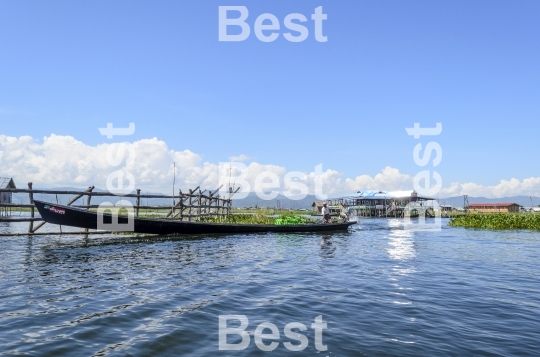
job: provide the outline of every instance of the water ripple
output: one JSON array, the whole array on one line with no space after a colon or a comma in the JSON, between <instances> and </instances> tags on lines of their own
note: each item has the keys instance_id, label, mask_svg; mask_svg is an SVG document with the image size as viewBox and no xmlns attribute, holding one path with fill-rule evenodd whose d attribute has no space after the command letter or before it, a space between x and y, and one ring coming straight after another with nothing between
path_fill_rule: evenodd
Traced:
<instances>
[{"instance_id":1,"label":"water ripple","mask_svg":"<svg viewBox=\"0 0 540 357\"><path fill-rule=\"evenodd\" d=\"M540 347L540 267L537 263L540 250L540 233L527 231L499 232L447 228L437 233L405 231L397 220L370 219L345 234L276 234L194 237L103 236L88 238L73 235L0 238L0 355L87 355L91 356L166 355L214 356L218 351L218 315L246 315L249 320L248 332L253 336L256 326L266 320L277 325L281 334L277 355L295 355L284 347L283 327L290 322L299 322L309 327L320 314L329 325L323 336L327 356L423 356L450 355L535 356ZM298 354L312 355L316 353L313 329L307 329L308 347ZM251 339L250 347L234 355L263 355ZM0 231L25 229L12 225L1 225Z\"/></svg>"}]
</instances>

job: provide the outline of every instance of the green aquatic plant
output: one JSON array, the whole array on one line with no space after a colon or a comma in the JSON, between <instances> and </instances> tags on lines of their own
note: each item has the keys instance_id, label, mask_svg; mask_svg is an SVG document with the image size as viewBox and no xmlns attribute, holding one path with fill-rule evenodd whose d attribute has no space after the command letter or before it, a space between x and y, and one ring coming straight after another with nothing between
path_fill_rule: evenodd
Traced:
<instances>
[{"instance_id":1,"label":"green aquatic plant","mask_svg":"<svg viewBox=\"0 0 540 357\"><path fill-rule=\"evenodd\" d=\"M232 214L226 217L201 217L200 222L220 223L239 224L265 224L267 225L274 224L274 218L268 216L263 214Z\"/></svg>"},{"instance_id":2,"label":"green aquatic plant","mask_svg":"<svg viewBox=\"0 0 540 357\"><path fill-rule=\"evenodd\" d=\"M312 219L306 218L290 213L284 214L277 217L266 214L267 212L262 211L255 214L232 214L227 217L218 218L214 217L202 217L200 222L223 223L236 224L274 225L280 225L303 224L315 221Z\"/></svg>"},{"instance_id":3,"label":"green aquatic plant","mask_svg":"<svg viewBox=\"0 0 540 357\"><path fill-rule=\"evenodd\" d=\"M275 219L274 223L277 225L292 225L305 224L307 221L307 219L299 216L293 215L281 215L281 216L276 219Z\"/></svg>"},{"instance_id":4,"label":"green aquatic plant","mask_svg":"<svg viewBox=\"0 0 540 357\"><path fill-rule=\"evenodd\" d=\"M490 213L486 214L476 213L471 213L469 214L463 215L452 218L448 224L449 226L458 227L478 228L497 229L531 229L540 230L540 214L530 213Z\"/></svg>"}]
</instances>

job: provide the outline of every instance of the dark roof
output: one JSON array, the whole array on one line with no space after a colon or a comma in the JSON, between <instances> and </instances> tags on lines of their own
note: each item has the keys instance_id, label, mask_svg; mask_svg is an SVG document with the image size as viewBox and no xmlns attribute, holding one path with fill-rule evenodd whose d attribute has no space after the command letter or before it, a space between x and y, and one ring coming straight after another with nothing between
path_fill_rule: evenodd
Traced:
<instances>
[{"instance_id":1,"label":"dark roof","mask_svg":"<svg viewBox=\"0 0 540 357\"><path fill-rule=\"evenodd\" d=\"M472 203L474 204L469 204L469 207L507 207L515 205L520 206L519 204L513 203Z\"/></svg>"},{"instance_id":2,"label":"dark roof","mask_svg":"<svg viewBox=\"0 0 540 357\"><path fill-rule=\"evenodd\" d=\"M8 178L0 177L0 189L6 189L4 188L14 189L16 188L15 184L12 178Z\"/></svg>"}]
</instances>

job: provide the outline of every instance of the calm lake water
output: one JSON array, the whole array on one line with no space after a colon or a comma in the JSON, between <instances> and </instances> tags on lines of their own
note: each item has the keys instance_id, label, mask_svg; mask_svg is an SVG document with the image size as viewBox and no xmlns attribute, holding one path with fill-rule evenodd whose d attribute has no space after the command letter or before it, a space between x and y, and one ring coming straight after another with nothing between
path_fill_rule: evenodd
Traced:
<instances>
[{"instance_id":1,"label":"calm lake water","mask_svg":"<svg viewBox=\"0 0 540 357\"><path fill-rule=\"evenodd\" d=\"M348 232L331 235L279 234L189 237L70 236L0 237L0 355L70 356L233 356L269 355L257 347L252 334L259 324L266 321L277 325L280 334L279 345L271 355L369 356L539 356L540 347L540 232L522 231L484 231L445 227L438 233L405 231L398 220L372 219L363 221ZM250 344L244 351L219 351L218 315L245 315L249 322ZM282 343L290 340L283 333L285 325L292 322L303 323L308 329L300 333L308 338L308 345L302 352L291 352ZM320 314L328 327L322 334L322 343L328 347L326 352L316 350L314 330L310 326ZM26 230L27 224L0 224L0 232ZM240 342L240 337L229 336L229 343ZM230 321L229 326L237 327L240 321Z\"/></svg>"}]
</instances>

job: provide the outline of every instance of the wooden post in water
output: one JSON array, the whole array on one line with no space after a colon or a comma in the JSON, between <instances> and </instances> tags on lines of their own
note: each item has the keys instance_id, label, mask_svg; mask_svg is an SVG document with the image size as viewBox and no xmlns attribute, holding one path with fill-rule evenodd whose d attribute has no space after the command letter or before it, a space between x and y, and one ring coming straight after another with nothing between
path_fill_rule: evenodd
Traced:
<instances>
[{"instance_id":1,"label":"wooden post in water","mask_svg":"<svg viewBox=\"0 0 540 357\"><path fill-rule=\"evenodd\" d=\"M180 221L183 221L183 199L184 201L183 195L181 189L179 191L179 207L180 211L179 215Z\"/></svg>"},{"instance_id":2,"label":"wooden post in water","mask_svg":"<svg viewBox=\"0 0 540 357\"><path fill-rule=\"evenodd\" d=\"M208 206L210 201L209 199L211 196L211 191L209 191L207 195L207 197L203 197L203 207L202 211L205 216L207 216L209 212Z\"/></svg>"},{"instance_id":3,"label":"wooden post in water","mask_svg":"<svg viewBox=\"0 0 540 357\"><path fill-rule=\"evenodd\" d=\"M192 194L193 192L190 188L189 191L189 202L188 217L188 221L191 221L192 207Z\"/></svg>"},{"instance_id":4,"label":"wooden post in water","mask_svg":"<svg viewBox=\"0 0 540 357\"><path fill-rule=\"evenodd\" d=\"M89 189L89 191L87 197L87 206L90 206L91 202L92 192L93 191ZM90 230L87 228L86 227L85 232L87 232Z\"/></svg>"},{"instance_id":5,"label":"wooden post in water","mask_svg":"<svg viewBox=\"0 0 540 357\"><path fill-rule=\"evenodd\" d=\"M226 201L223 197L221 207L221 215L222 219L226 214L225 211L225 207Z\"/></svg>"},{"instance_id":6,"label":"wooden post in water","mask_svg":"<svg viewBox=\"0 0 540 357\"><path fill-rule=\"evenodd\" d=\"M34 208L33 206L31 209L31 219L33 219L29 222L29 226L28 233L32 233L33 231L33 221L35 213ZM34 204L33 197L33 192L31 192L32 188L32 182L29 182L28 185L29 191L30 189L29 196L30 204Z\"/></svg>"},{"instance_id":7,"label":"wooden post in water","mask_svg":"<svg viewBox=\"0 0 540 357\"><path fill-rule=\"evenodd\" d=\"M137 194L136 201L136 212L135 217L138 218L139 216L140 199L140 194L141 190L140 189L136 189Z\"/></svg>"},{"instance_id":8,"label":"wooden post in water","mask_svg":"<svg viewBox=\"0 0 540 357\"><path fill-rule=\"evenodd\" d=\"M219 221L221 217L220 214L220 205L221 201L219 193L216 198L215 207L216 218L219 220L217 221Z\"/></svg>"},{"instance_id":9,"label":"wooden post in water","mask_svg":"<svg viewBox=\"0 0 540 357\"><path fill-rule=\"evenodd\" d=\"M219 192L219 189L224 185L222 185L212 193L210 190L207 203L208 205L208 215L214 217L212 218L218 219L219 217L219 194L217 197L213 197Z\"/></svg>"},{"instance_id":10,"label":"wooden post in water","mask_svg":"<svg viewBox=\"0 0 540 357\"><path fill-rule=\"evenodd\" d=\"M209 191L208 196L208 197L206 200L206 213L208 217L211 217L212 211L212 191Z\"/></svg>"},{"instance_id":11,"label":"wooden post in water","mask_svg":"<svg viewBox=\"0 0 540 357\"><path fill-rule=\"evenodd\" d=\"M199 188L199 192L197 200L198 205L197 209L197 213L198 217L197 220L200 220L201 212L201 191Z\"/></svg>"},{"instance_id":12,"label":"wooden post in water","mask_svg":"<svg viewBox=\"0 0 540 357\"><path fill-rule=\"evenodd\" d=\"M219 221L221 220L221 195L218 194L216 201L216 205L215 209L216 215Z\"/></svg>"}]
</instances>

